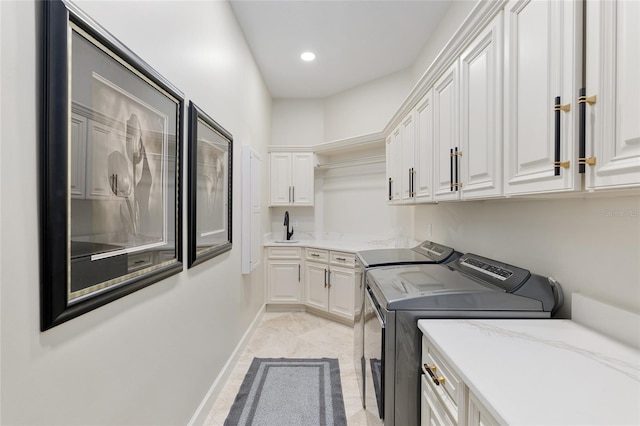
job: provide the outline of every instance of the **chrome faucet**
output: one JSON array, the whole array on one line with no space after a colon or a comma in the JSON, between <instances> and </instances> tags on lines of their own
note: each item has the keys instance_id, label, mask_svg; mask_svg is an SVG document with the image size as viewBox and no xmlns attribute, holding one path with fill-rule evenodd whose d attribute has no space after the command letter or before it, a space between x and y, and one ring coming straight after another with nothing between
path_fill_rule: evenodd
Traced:
<instances>
[{"instance_id":1,"label":"chrome faucet","mask_svg":"<svg viewBox=\"0 0 640 426\"><path fill-rule=\"evenodd\" d=\"M288 211L285 211L284 218L284 228L285 226L284 235L284 239L288 241L288 239L289 241L294 233L294 230L292 226L291 231L289 231L289 215Z\"/></svg>"}]
</instances>

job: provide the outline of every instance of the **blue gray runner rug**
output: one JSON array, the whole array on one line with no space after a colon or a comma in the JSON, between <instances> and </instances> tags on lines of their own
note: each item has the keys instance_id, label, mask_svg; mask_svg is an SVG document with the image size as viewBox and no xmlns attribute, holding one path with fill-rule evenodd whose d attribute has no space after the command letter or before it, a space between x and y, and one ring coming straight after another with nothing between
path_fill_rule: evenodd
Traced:
<instances>
[{"instance_id":1,"label":"blue gray runner rug","mask_svg":"<svg viewBox=\"0 0 640 426\"><path fill-rule=\"evenodd\" d=\"M264 426L343 426L347 424L340 377L339 363L337 359L323 358L317 359L265 358L254 358L225 421L225 426L245 425Z\"/></svg>"}]
</instances>

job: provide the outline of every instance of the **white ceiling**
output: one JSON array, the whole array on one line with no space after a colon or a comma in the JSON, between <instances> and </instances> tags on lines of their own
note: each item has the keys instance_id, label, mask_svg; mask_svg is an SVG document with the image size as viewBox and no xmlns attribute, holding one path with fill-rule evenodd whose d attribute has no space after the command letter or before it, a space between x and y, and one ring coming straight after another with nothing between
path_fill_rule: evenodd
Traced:
<instances>
[{"instance_id":1,"label":"white ceiling","mask_svg":"<svg viewBox=\"0 0 640 426\"><path fill-rule=\"evenodd\" d=\"M322 98L408 67L412 65L452 0L351 0L345 1L323 0L231 0L231 5L273 98ZM317 55L315 61L307 63L300 60L300 54L308 49Z\"/></svg>"}]
</instances>

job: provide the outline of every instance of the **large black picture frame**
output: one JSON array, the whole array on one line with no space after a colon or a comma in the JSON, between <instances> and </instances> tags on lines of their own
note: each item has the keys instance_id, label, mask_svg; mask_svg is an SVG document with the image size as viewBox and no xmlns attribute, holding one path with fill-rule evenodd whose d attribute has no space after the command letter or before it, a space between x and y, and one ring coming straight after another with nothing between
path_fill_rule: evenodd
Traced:
<instances>
[{"instance_id":1,"label":"large black picture frame","mask_svg":"<svg viewBox=\"0 0 640 426\"><path fill-rule=\"evenodd\" d=\"M189 131L188 142L189 152L188 156L189 170L188 181L189 203L188 233L189 237L188 256L188 266L192 267L232 249L232 192L233 136L195 104L189 102Z\"/></svg>"},{"instance_id":2,"label":"large black picture frame","mask_svg":"<svg viewBox=\"0 0 640 426\"><path fill-rule=\"evenodd\" d=\"M40 255L41 331L48 329L182 271L182 228L181 201L184 97L182 93L123 44L74 5L66 0L41 1L41 134L39 158L40 168Z\"/></svg>"}]
</instances>

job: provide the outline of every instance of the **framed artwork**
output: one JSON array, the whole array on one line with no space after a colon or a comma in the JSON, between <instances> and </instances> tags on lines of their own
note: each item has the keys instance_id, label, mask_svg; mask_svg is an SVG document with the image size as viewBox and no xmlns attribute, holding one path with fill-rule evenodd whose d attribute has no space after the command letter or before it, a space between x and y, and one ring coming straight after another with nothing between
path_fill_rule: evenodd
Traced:
<instances>
[{"instance_id":1,"label":"framed artwork","mask_svg":"<svg viewBox=\"0 0 640 426\"><path fill-rule=\"evenodd\" d=\"M189 107L189 135L188 140L189 152L188 156L189 168L188 186L189 196L189 210L188 229L189 235L188 262L189 268L230 250L232 246L232 167L233 137L229 133L191 101Z\"/></svg>"},{"instance_id":2,"label":"framed artwork","mask_svg":"<svg viewBox=\"0 0 640 426\"><path fill-rule=\"evenodd\" d=\"M41 221L41 329L45 330L183 270L181 239L181 158L182 122L184 102L182 93L111 35L72 4L64 0L43 1L42 60L42 126L40 159Z\"/></svg>"}]
</instances>

